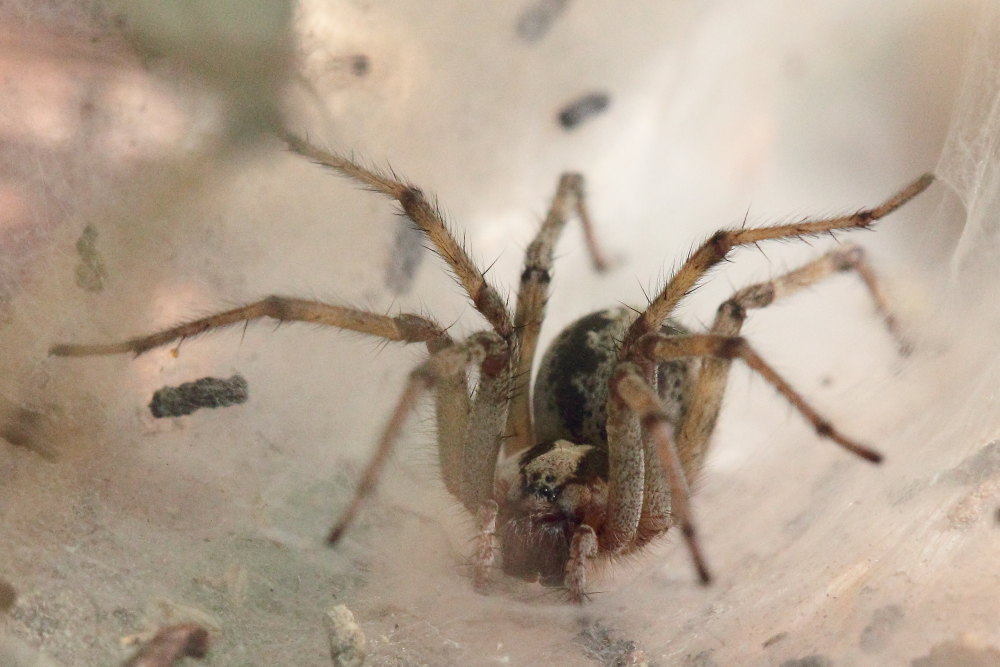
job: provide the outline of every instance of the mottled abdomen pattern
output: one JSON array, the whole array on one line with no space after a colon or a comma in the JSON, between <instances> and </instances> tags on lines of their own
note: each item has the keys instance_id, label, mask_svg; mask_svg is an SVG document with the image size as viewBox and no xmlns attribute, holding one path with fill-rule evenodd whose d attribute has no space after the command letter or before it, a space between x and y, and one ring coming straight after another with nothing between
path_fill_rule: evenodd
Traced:
<instances>
[{"instance_id":1,"label":"mottled abdomen pattern","mask_svg":"<svg viewBox=\"0 0 1000 667\"><path fill-rule=\"evenodd\" d=\"M608 382L616 364L621 340L626 330L638 315L634 310L623 307L594 312L568 325L553 341L543 357L534 387L535 442L543 442L564 439L575 443L607 447L607 414ZM656 383L669 419L675 426L686 409L686 402L697 361L684 359L658 365ZM687 329L669 319L660 331L669 335L687 334Z\"/></svg>"}]
</instances>

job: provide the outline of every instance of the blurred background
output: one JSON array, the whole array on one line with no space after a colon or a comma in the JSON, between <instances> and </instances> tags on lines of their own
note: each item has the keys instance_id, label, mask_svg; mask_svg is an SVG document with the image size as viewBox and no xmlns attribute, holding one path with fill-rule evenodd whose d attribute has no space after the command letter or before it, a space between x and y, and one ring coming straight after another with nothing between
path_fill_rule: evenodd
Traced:
<instances>
[{"instance_id":1,"label":"blurred background","mask_svg":"<svg viewBox=\"0 0 1000 667\"><path fill-rule=\"evenodd\" d=\"M324 614L344 603L366 636L370 665L636 664L996 664L1000 479L995 332L1000 182L997 177L1000 16L990 3L649 1L627 3L529 0L508 3L194 0L183 2L5 2L0 10L0 320L5 352L0 360L0 576L17 594L0 620L0 663L16 665L116 664L136 650L128 642L170 622L198 621L213 635L209 665L331 664ZM856 278L842 275L751 317L744 331L757 350L845 432L885 452L886 463L872 467L823 442L762 380L734 367L707 472L698 485L694 508L716 584L699 588L683 547L673 535L604 574L589 607L570 608L551 590L501 579L492 597L473 593L466 566L474 526L438 481L430 411L415 415L376 496L336 551L322 545L421 351L306 325L251 324L131 357L52 358L52 343L116 341L276 293L390 312L426 312L468 334L484 324L437 259L386 201L289 154L266 129L278 120L316 144L395 171L437 197L452 226L500 289L514 291L523 254L565 169L583 172L598 236L616 264L609 274L593 274L576 224L561 240L543 344L574 318L618 302L641 306L694 246L719 228L846 212L876 204L921 173L934 170L941 180L917 200L854 240L866 246L915 352L901 359ZM679 319L702 327L733 290L792 269L835 243L823 240L741 250L680 308ZM147 406L157 388L238 373L248 380L250 398L244 405L154 420Z\"/></svg>"}]
</instances>

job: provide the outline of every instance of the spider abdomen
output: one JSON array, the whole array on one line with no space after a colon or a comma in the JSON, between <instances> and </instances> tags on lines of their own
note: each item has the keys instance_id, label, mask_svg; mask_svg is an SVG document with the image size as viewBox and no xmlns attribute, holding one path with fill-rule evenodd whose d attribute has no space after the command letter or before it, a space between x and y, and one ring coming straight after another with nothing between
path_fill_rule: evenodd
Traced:
<instances>
[{"instance_id":1,"label":"spider abdomen","mask_svg":"<svg viewBox=\"0 0 1000 667\"><path fill-rule=\"evenodd\" d=\"M608 383L617 361L621 340L626 330L637 316L635 311L626 307L618 307L592 313L569 324L551 343L542 359L534 386L533 399L535 426L535 443L563 439L576 443L607 447L607 415ZM657 367L657 387L669 419L676 425L685 411L693 360L679 360L661 364ZM683 326L669 319L661 330L664 334L675 335L689 333Z\"/></svg>"}]
</instances>

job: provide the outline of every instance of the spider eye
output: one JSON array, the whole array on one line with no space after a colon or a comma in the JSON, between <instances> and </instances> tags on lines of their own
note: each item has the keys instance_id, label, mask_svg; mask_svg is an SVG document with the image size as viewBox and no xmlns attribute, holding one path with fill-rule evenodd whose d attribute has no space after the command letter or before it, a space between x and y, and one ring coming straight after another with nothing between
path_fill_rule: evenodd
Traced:
<instances>
[{"instance_id":1,"label":"spider eye","mask_svg":"<svg viewBox=\"0 0 1000 667\"><path fill-rule=\"evenodd\" d=\"M556 478L553 474L549 474L545 476L545 482L550 484L554 482Z\"/></svg>"}]
</instances>

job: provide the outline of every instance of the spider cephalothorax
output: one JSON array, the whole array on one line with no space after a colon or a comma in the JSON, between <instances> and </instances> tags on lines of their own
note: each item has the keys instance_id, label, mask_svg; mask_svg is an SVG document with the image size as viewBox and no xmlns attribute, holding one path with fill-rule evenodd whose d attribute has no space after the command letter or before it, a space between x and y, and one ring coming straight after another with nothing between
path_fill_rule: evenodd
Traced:
<instances>
[{"instance_id":1,"label":"spider cephalothorax","mask_svg":"<svg viewBox=\"0 0 1000 667\"><path fill-rule=\"evenodd\" d=\"M595 312L568 325L551 343L540 364L533 392L535 437L544 441L511 459L498 473L495 497L498 507L496 528L503 572L550 586L563 586L574 532L583 524L601 535L606 518L608 499L607 405L609 381L616 366L620 341L638 314L632 309L622 307ZM656 365L655 377L664 412L672 426L678 425L699 362L690 358ZM666 335L682 335L687 331L672 320L660 329Z\"/></svg>"},{"instance_id":2,"label":"spider cephalothorax","mask_svg":"<svg viewBox=\"0 0 1000 667\"><path fill-rule=\"evenodd\" d=\"M473 575L477 586L485 589L497 562L507 574L553 586L564 586L574 601L585 600L588 570L597 563L637 549L678 524L703 583L709 580L689 510L689 483L702 469L732 361L738 358L763 377L813 425L819 435L872 462L881 455L838 432L738 335L749 310L762 307L838 272L853 271L863 280L881 315L903 350L907 349L860 247L841 245L794 271L735 292L719 309L707 333L692 333L670 319L672 312L709 269L725 259L734 248L772 239L795 238L869 226L928 188L934 177L925 174L878 206L844 216L772 226L719 231L698 247L642 311L619 308L596 312L573 323L556 338L539 367L533 406L527 389L547 300L555 243L572 212L580 218L595 267L603 267L583 201L582 176L563 174L549 212L527 252L514 312L444 225L442 216L416 188L285 133L281 136L292 150L397 201L408 218L421 229L491 327L459 341L431 317L413 314L387 315L279 295L149 335L114 344L52 346L52 354L70 356L140 352L220 327L264 317L285 321L304 321L357 331L392 341L426 344L430 357L413 370L352 502L327 538L337 542L372 489L409 413L427 390L434 390L440 470L444 485L480 523ZM502 445L510 455L498 466Z\"/></svg>"},{"instance_id":3,"label":"spider cephalothorax","mask_svg":"<svg viewBox=\"0 0 1000 667\"><path fill-rule=\"evenodd\" d=\"M509 469L500 471L496 487L496 501L498 505L497 526L503 572L531 581L537 580L548 586L563 586L573 536L581 525L587 525L599 532L606 518L608 461L606 451L602 446L576 445L563 439L539 444L516 457Z\"/></svg>"}]
</instances>

